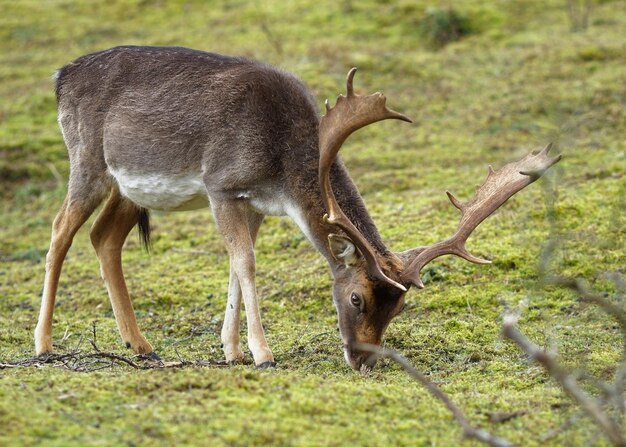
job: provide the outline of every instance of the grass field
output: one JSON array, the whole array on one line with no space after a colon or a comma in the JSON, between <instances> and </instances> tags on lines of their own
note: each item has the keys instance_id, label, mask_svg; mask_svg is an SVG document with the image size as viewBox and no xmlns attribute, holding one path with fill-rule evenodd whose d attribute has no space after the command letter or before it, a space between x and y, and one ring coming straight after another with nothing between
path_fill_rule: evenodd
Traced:
<instances>
[{"instance_id":1,"label":"grass field","mask_svg":"<svg viewBox=\"0 0 626 447\"><path fill-rule=\"evenodd\" d=\"M626 230L626 1L594 1L588 31L571 33L565 1L383 1L166 1L162 0L0 1L0 189L2 196L0 247L0 363L11 363L34 356L32 336L36 322L52 219L63 201L69 167L57 123L52 72L80 55L119 44L177 45L265 60L296 74L310 86L319 104L343 91L346 70L357 65L357 92L384 91L391 107L412 117L416 124L383 122L354 134L343 147L344 159L387 243L396 250L432 243L453 233L459 216L443 194L448 189L465 200L485 177L488 163L497 167L553 140L564 158L546 178L528 188L479 228L468 242L469 251L495 260L490 266L477 266L445 257L428 266L426 290L409 292L407 309L388 329L384 345L396 349L442 387L475 424L521 445L601 445L606 441L551 378L500 336L501 314L525 298L530 302L519 324L522 331L541 346L554 347L567 365L581 365L604 380L611 380L622 351L618 325L599 310L581 302L575 293L539 284L541 254L550 238L558 243L549 264L549 272L587 279L594 289L614 298L616 291L606 272L624 273ZM456 445L462 433L445 408L391 362L385 360L368 376L350 371L343 360L326 262L287 218L267 218L257 243L258 285L264 324L279 367L268 371L248 366L168 369L140 371L121 365L86 374L53 367L0 368L0 445L111 446L209 445L370 446ZM125 271L141 329L164 360L221 360L219 335L226 298L228 256L208 210L173 214L153 213L154 252L146 255L133 233L125 246ZM82 340L86 350L95 324L99 348L128 356L119 338L87 230L92 218L76 237L65 264L55 312L54 341L59 352L68 352ZM443 46L434 36L432 17L451 5L462 19L461 38ZM502 424L490 422L490 413L521 412Z\"/></svg>"}]
</instances>

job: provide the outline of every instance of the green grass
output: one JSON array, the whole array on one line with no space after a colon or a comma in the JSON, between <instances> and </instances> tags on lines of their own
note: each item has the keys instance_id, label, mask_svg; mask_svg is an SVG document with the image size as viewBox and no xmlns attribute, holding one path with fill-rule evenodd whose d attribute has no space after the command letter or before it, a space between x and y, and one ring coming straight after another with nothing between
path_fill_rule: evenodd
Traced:
<instances>
[{"instance_id":1,"label":"green grass","mask_svg":"<svg viewBox=\"0 0 626 447\"><path fill-rule=\"evenodd\" d=\"M474 266L455 259L440 259L427 269L431 278L425 290L409 292L407 309L388 329L385 344L401 352L445 390L474 423L522 445L586 445L605 441L585 417L545 443L542 436L580 414L557 385L500 335L501 313L526 296L530 303L520 323L521 330L542 346L556 346L567 365L582 365L606 380L611 378L620 354L621 337L611 319L563 289L538 286L540 254L551 234L560 241L549 268L554 272L586 278L596 290L612 294L616 291L603 272L624 272L626 172L626 5L619 1L595 1L588 32L571 34L564 4L561 0L493 2L473 0L451 3L472 32L436 51L423 30L427 7L448 8L448 2L402 1L281 2L124 0L80 2L59 0L44 2L0 2L0 189L2 193L0 248L0 363L30 357L52 219L63 201L69 164L56 122L52 72L81 54L120 44L178 45L251 57L273 63L298 75L311 87L320 104L343 91L346 70L357 65L356 89L360 92L385 91L390 106L414 118L416 125L385 121L358 132L343 147L344 158L386 240L396 251L437 241L453 232L459 215L444 196L446 188L462 199L469 198L491 162L495 168L553 140L565 158L547 177L520 194L478 229L468 244L471 252L494 259L492 266ZM0 445L424 445L455 445L462 435L445 408L388 361L367 377L351 372L344 363L330 293L330 276L325 262L288 219L267 218L258 240L258 285L264 324L279 367L269 372L247 366L138 372L122 366L85 375L52 368L0 369ZM133 234L125 249L125 270L141 328L163 358L222 359L219 339L228 277L228 255L208 211L154 215L154 252L147 256ZM68 351L97 324L100 348L124 353L85 227L77 235L62 272L53 336L59 351ZM488 412L525 411L523 415L502 424L489 423ZM553 189L555 222L548 220Z\"/></svg>"}]
</instances>

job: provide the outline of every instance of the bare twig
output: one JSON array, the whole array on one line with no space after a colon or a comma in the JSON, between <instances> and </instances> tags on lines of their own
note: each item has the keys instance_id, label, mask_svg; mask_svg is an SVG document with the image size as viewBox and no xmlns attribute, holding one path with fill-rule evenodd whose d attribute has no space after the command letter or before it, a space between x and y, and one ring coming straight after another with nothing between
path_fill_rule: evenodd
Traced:
<instances>
[{"instance_id":1,"label":"bare twig","mask_svg":"<svg viewBox=\"0 0 626 447\"><path fill-rule=\"evenodd\" d=\"M69 328L70 327L66 328L62 337L60 341L60 343L63 343L69 339L73 334L69 332Z\"/></svg>"},{"instance_id":2,"label":"bare twig","mask_svg":"<svg viewBox=\"0 0 626 447\"><path fill-rule=\"evenodd\" d=\"M57 183L57 187L62 187L65 183L65 181L54 164L50 162L46 163L46 164L52 175Z\"/></svg>"},{"instance_id":3,"label":"bare twig","mask_svg":"<svg viewBox=\"0 0 626 447\"><path fill-rule=\"evenodd\" d=\"M591 8L591 0L567 0L568 13L570 20L570 28L572 32L583 31L588 28L588 21Z\"/></svg>"},{"instance_id":4,"label":"bare twig","mask_svg":"<svg viewBox=\"0 0 626 447\"><path fill-rule=\"evenodd\" d=\"M516 325L520 314L510 313L504 316L503 331L504 336L515 342L530 358L539 363L544 367L551 377L558 381L563 388L583 409L587 415L591 417L607 436L615 446L626 446L626 441L618 424L604 412L601 406L590 396L579 387L574 376L565 368L559 364L554 353L543 350L537 345L528 340L518 329Z\"/></svg>"},{"instance_id":5,"label":"bare twig","mask_svg":"<svg viewBox=\"0 0 626 447\"><path fill-rule=\"evenodd\" d=\"M136 369L148 370L149 369L162 369L188 367L220 367L227 366L226 362L196 361L191 361L180 358L175 362L166 362L160 361L156 362L141 356L135 356L129 357L110 352L104 352L99 350L94 352L83 352L76 349L71 352L62 354L47 354L42 356L24 359L14 362L0 363L0 369L16 368L21 367L40 367L47 365L54 367L58 367L72 371L81 372L90 372L106 368L111 368L121 363ZM137 361L141 359L141 363Z\"/></svg>"},{"instance_id":6,"label":"bare twig","mask_svg":"<svg viewBox=\"0 0 626 447\"><path fill-rule=\"evenodd\" d=\"M98 358L98 359L102 358L114 360L117 360L130 366L136 369L145 369L130 359L128 358L114 353L98 351L94 353L84 354L77 357L77 360L81 360L94 358Z\"/></svg>"},{"instance_id":7,"label":"bare twig","mask_svg":"<svg viewBox=\"0 0 626 447\"><path fill-rule=\"evenodd\" d=\"M283 54L283 47L280 39L276 38L275 36L265 21L262 21L260 25L261 30L279 56Z\"/></svg>"},{"instance_id":8,"label":"bare twig","mask_svg":"<svg viewBox=\"0 0 626 447\"><path fill-rule=\"evenodd\" d=\"M615 374L615 399L617 406L623 416L626 414L626 400L624 395L624 391L626 382L626 362L622 362L619 366Z\"/></svg>"},{"instance_id":9,"label":"bare twig","mask_svg":"<svg viewBox=\"0 0 626 447\"><path fill-rule=\"evenodd\" d=\"M22 366L18 364L4 363L0 363L0 369L4 369L15 368Z\"/></svg>"},{"instance_id":10,"label":"bare twig","mask_svg":"<svg viewBox=\"0 0 626 447\"><path fill-rule=\"evenodd\" d=\"M615 376L615 381L613 385L610 389L612 399L616 404L621 414L626 414L626 403L624 397L624 390L626 383L626 314L623 308L610 301L600 294L593 292L585 280L578 278L551 277L544 279L548 283L553 284L568 288L578 293L581 300L598 306L606 313L617 321L620 327L624 339L622 361L618 367ZM624 282L623 277L614 271L609 277L613 280L618 290ZM606 395L608 383L606 386L600 387Z\"/></svg>"},{"instance_id":11,"label":"bare twig","mask_svg":"<svg viewBox=\"0 0 626 447\"><path fill-rule=\"evenodd\" d=\"M91 341L90 339L90 343L96 352L100 352L100 350L98 346L97 345L97 339L96 326L96 322L94 321L92 321L92 333L93 337Z\"/></svg>"},{"instance_id":12,"label":"bare twig","mask_svg":"<svg viewBox=\"0 0 626 447\"><path fill-rule=\"evenodd\" d=\"M541 436L540 441L545 442L554 438L564 432L576 423L580 418L584 416L584 412L579 412L567 418L567 420L561 426L556 428Z\"/></svg>"},{"instance_id":13,"label":"bare twig","mask_svg":"<svg viewBox=\"0 0 626 447\"><path fill-rule=\"evenodd\" d=\"M527 414L527 411L523 410L518 411L510 412L489 412L485 414L489 417L490 422L495 423L501 423L506 422L510 420Z\"/></svg>"},{"instance_id":14,"label":"bare twig","mask_svg":"<svg viewBox=\"0 0 626 447\"><path fill-rule=\"evenodd\" d=\"M356 343L354 347L360 350L370 352L379 357L385 357L389 358L402 366L407 373L425 387L430 394L445 405L462 428L464 437L472 438L492 446L499 447L509 447L514 445L510 441L495 436L484 430L472 426L466 418L460 408L456 406L444 392L427 377L418 371L409 361L394 350L373 345L360 343Z\"/></svg>"},{"instance_id":15,"label":"bare twig","mask_svg":"<svg viewBox=\"0 0 626 447\"><path fill-rule=\"evenodd\" d=\"M626 356L626 315L623 309L610 302L603 296L592 291L585 280L578 278L570 278L558 277L549 277L545 279L546 283L560 286L571 289L579 294L581 300L597 305L606 313L615 319L620 326L621 331L625 338L624 345L624 351Z\"/></svg>"},{"instance_id":16,"label":"bare twig","mask_svg":"<svg viewBox=\"0 0 626 447\"><path fill-rule=\"evenodd\" d=\"M622 291L626 291L626 281L620 273L616 271L612 271L614 272L608 272L603 275L605 278L613 281L617 289Z\"/></svg>"}]
</instances>

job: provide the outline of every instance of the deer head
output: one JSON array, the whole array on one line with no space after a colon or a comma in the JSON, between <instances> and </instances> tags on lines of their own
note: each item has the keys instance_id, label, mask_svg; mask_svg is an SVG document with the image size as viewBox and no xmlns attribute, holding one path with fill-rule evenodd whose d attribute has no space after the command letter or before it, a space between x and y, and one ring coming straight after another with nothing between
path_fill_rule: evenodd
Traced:
<instances>
[{"instance_id":1,"label":"deer head","mask_svg":"<svg viewBox=\"0 0 626 447\"><path fill-rule=\"evenodd\" d=\"M337 310L339 326L344 345L345 360L355 369L370 370L376 361L369 354L354 347L357 343L380 345L383 334L391 319L401 312L407 290L412 286L423 288L420 272L424 266L439 256L453 254L475 263L485 264L491 262L472 255L465 249L465 242L474 229L513 195L537 179L549 168L561 159L560 155L552 158L548 156L551 145L546 146L541 152L529 154L517 162L509 163L496 172L489 166L487 179L477 190L474 198L463 204L448 191L448 196L453 205L461 211L461 219L456 233L448 239L426 247L419 247L398 253L376 250L343 212L336 200L330 182L331 167L343 143L351 133L369 124L386 119L396 119L411 122L409 118L386 107L386 98L380 93L364 96L354 94L353 83L356 67L347 74L347 96L340 95L335 106L331 108L326 101L326 114L320 121L319 140L320 155L319 166L319 181L326 210L325 221L341 230L342 234L331 233L328 238L331 252L337 261L337 267L334 272L333 299Z\"/></svg>"}]
</instances>

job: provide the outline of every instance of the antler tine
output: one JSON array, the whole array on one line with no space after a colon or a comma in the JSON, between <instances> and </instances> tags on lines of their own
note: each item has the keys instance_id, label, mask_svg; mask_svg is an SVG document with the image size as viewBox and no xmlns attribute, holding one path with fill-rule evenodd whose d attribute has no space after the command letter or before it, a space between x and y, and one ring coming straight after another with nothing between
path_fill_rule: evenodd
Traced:
<instances>
[{"instance_id":1,"label":"antler tine","mask_svg":"<svg viewBox=\"0 0 626 447\"><path fill-rule=\"evenodd\" d=\"M324 217L325 221L341 228L357 247L365 259L370 276L406 291L404 286L388 277L381 269L376 251L342 211L336 200L330 184L330 171L333 163L345 139L352 133L365 126L384 119L398 119L409 122L413 122L409 118L386 107L386 98L380 93L364 96L354 94L353 84L356 68L352 68L347 74L346 85L346 96L339 95L335 106L331 108L326 100L326 115L321 118L319 129L319 147L320 151L319 170L319 178L323 201L328 213Z\"/></svg>"},{"instance_id":2,"label":"antler tine","mask_svg":"<svg viewBox=\"0 0 626 447\"><path fill-rule=\"evenodd\" d=\"M539 178L552 166L561 159L561 154L551 158L548 155L552 146L551 142L542 150L536 153L530 153L520 160L507 164L497 171L489 166L488 175L484 183L478 187L474 198L466 203L460 202L451 192L446 192L452 204L461 211L461 218L456 233L451 237L427 247L416 248L403 253L410 261L401 276L402 282L412 284L419 288L424 288L420 276L420 272L424 266L439 256L450 254L459 256L471 262L482 264L490 263L490 261L479 258L469 253L465 247L465 242L476 227L503 204L513 195Z\"/></svg>"},{"instance_id":3,"label":"antler tine","mask_svg":"<svg viewBox=\"0 0 626 447\"><path fill-rule=\"evenodd\" d=\"M357 69L358 68L354 67L352 68L351 68L347 75L346 82L347 86L346 84L347 97L353 97L354 95L353 84L353 80L356 73Z\"/></svg>"}]
</instances>

